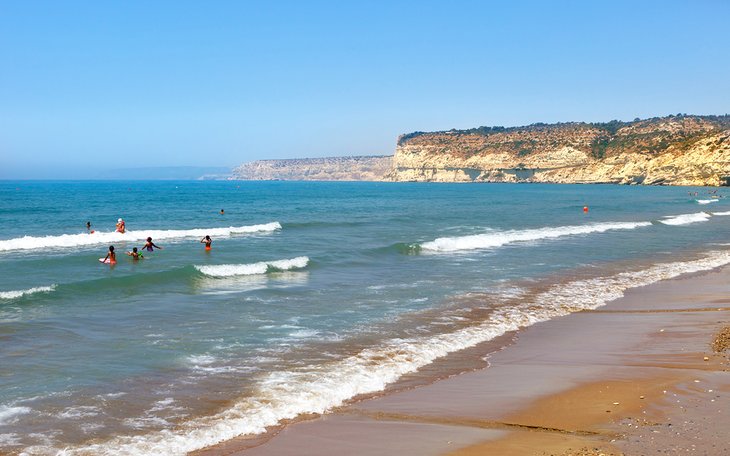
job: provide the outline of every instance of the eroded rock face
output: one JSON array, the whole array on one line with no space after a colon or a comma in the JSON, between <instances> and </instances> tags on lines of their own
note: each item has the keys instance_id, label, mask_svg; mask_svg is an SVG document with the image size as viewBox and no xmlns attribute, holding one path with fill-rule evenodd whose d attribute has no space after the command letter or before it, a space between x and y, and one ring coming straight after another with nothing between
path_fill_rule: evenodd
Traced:
<instances>
[{"instance_id":1,"label":"eroded rock face","mask_svg":"<svg viewBox=\"0 0 730 456\"><path fill-rule=\"evenodd\" d=\"M428 133L417 132L400 137L393 161L393 169L386 178L396 181L600 183L710 186L727 185L730 174L730 116L671 116L631 122L612 122L604 124L575 123L547 125L542 124L506 129L501 127Z\"/></svg>"},{"instance_id":2,"label":"eroded rock face","mask_svg":"<svg viewBox=\"0 0 730 456\"><path fill-rule=\"evenodd\" d=\"M351 157L341 157L298 159L270 160L263 160L246 163L234 169L233 174L233 179L244 180L306 180L329 181L381 181L392 169L392 156L353 156Z\"/></svg>"}]
</instances>

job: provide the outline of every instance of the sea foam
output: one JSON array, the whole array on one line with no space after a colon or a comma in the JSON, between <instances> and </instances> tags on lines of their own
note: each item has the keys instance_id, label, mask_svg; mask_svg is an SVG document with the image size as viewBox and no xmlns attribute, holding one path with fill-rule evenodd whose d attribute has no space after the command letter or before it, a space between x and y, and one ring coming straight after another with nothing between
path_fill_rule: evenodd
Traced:
<instances>
[{"instance_id":1,"label":"sea foam","mask_svg":"<svg viewBox=\"0 0 730 456\"><path fill-rule=\"evenodd\" d=\"M534 298L516 305L498 308L487 320L473 326L434 336L387 340L376 346L364 349L352 356L317 367L305 367L266 374L258 379L257 393L212 416L194 419L178 427L136 436L120 436L107 441L83 447L67 448L63 454L76 455L128 455L161 454L180 455L243 435L263 433L266 428L305 413L324 413L355 396L380 391L406 374L411 373L441 357L495 338L512 331L577 311L596 308L621 297L627 289L647 285L684 274L707 270L730 264L730 251L709 252L706 257L692 261L657 264L647 269L554 285Z\"/></svg>"},{"instance_id":2,"label":"sea foam","mask_svg":"<svg viewBox=\"0 0 730 456\"><path fill-rule=\"evenodd\" d=\"M668 225L683 225L695 223L704 222L710 219L711 215L705 212L698 212L700 213L684 214L674 216L670 216L658 221L661 223Z\"/></svg>"},{"instance_id":3,"label":"sea foam","mask_svg":"<svg viewBox=\"0 0 730 456\"><path fill-rule=\"evenodd\" d=\"M10 423L14 421L18 416L30 413L31 411L30 407L14 406L0 406L0 425L5 425Z\"/></svg>"},{"instance_id":4,"label":"sea foam","mask_svg":"<svg viewBox=\"0 0 730 456\"><path fill-rule=\"evenodd\" d=\"M719 201L716 199L699 199L698 198L697 203L703 205L713 203Z\"/></svg>"},{"instance_id":5,"label":"sea foam","mask_svg":"<svg viewBox=\"0 0 730 456\"><path fill-rule=\"evenodd\" d=\"M309 258L304 256L291 259L245 264L202 265L195 265L194 267L203 274L212 277L227 277L253 275L259 275L274 271L284 271L305 268L309 262Z\"/></svg>"},{"instance_id":6,"label":"sea foam","mask_svg":"<svg viewBox=\"0 0 730 456\"><path fill-rule=\"evenodd\" d=\"M497 231L490 233L453 237L446 237L438 238L433 241L422 243L421 249L434 252L451 252L469 250L495 248L511 243L556 238L565 236L598 233L613 230L629 230L641 227L651 226L651 222L613 222L588 225L548 227L524 230Z\"/></svg>"},{"instance_id":7,"label":"sea foam","mask_svg":"<svg viewBox=\"0 0 730 456\"><path fill-rule=\"evenodd\" d=\"M167 239L198 238L208 235L214 237L228 237L238 234L250 234L270 232L282 229L279 222L271 222L266 224L233 227L207 228L198 228L186 230L136 230L123 233L115 232L100 232L76 234L66 234L54 236L28 236L0 241L0 251L31 250L49 248L69 248L101 244L108 244L125 241L141 241L151 236L155 241Z\"/></svg>"},{"instance_id":8,"label":"sea foam","mask_svg":"<svg viewBox=\"0 0 730 456\"><path fill-rule=\"evenodd\" d=\"M30 288L31 289L8 291L0 292L0 299L15 299L23 296L38 293L53 292L57 286L55 285Z\"/></svg>"}]
</instances>

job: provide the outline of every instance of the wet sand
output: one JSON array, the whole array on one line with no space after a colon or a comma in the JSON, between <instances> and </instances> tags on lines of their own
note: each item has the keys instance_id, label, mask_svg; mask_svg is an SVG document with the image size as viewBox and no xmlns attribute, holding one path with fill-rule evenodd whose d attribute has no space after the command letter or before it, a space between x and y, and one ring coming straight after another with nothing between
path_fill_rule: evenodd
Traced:
<instances>
[{"instance_id":1,"label":"wet sand","mask_svg":"<svg viewBox=\"0 0 730 456\"><path fill-rule=\"evenodd\" d=\"M516 343L488 356L489 367L440 380L430 384L354 402L327 415L300 420L255 438L242 438L197 453L209 455L390 455L557 455L730 454L730 374L726 348L730 322L730 267L723 270L672 280L629 291L625 297L595 311L577 313L530 327L518 334Z\"/></svg>"}]
</instances>

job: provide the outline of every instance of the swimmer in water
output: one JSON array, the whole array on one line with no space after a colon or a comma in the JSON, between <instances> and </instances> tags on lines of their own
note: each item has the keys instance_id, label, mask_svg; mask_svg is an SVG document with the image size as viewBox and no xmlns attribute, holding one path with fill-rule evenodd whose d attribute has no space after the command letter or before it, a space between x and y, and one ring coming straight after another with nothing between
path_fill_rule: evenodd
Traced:
<instances>
[{"instance_id":1,"label":"swimmer in water","mask_svg":"<svg viewBox=\"0 0 730 456\"><path fill-rule=\"evenodd\" d=\"M114 246L109 246L109 250L106 256L103 260L100 261L103 263L107 263L113 265L117 263L116 259L116 255L114 251Z\"/></svg>"},{"instance_id":2,"label":"swimmer in water","mask_svg":"<svg viewBox=\"0 0 730 456\"><path fill-rule=\"evenodd\" d=\"M132 257L134 261L135 260L136 260L144 258L142 254L140 253L138 253L138 251L137 247L134 247L131 252L127 252L127 255Z\"/></svg>"},{"instance_id":3,"label":"swimmer in water","mask_svg":"<svg viewBox=\"0 0 730 456\"><path fill-rule=\"evenodd\" d=\"M209 235L207 235L202 239L201 239L200 243L204 243L205 245L205 250L209 251L211 248L212 240Z\"/></svg>"},{"instance_id":4,"label":"swimmer in water","mask_svg":"<svg viewBox=\"0 0 730 456\"><path fill-rule=\"evenodd\" d=\"M125 223L123 219L121 218L119 218L117 223L116 226L116 231L121 233L125 233L126 229Z\"/></svg>"},{"instance_id":5,"label":"swimmer in water","mask_svg":"<svg viewBox=\"0 0 730 456\"><path fill-rule=\"evenodd\" d=\"M151 252L155 249L153 248L162 249L162 247L158 246L152 242L152 238L148 237L145 244L142 248L143 250L145 249L149 252Z\"/></svg>"},{"instance_id":6,"label":"swimmer in water","mask_svg":"<svg viewBox=\"0 0 730 456\"><path fill-rule=\"evenodd\" d=\"M224 215L225 211L224 213L224 209L221 209L220 212L221 215Z\"/></svg>"},{"instance_id":7,"label":"swimmer in water","mask_svg":"<svg viewBox=\"0 0 730 456\"><path fill-rule=\"evenodd\" d=\"M88 232L91 232L91 222L89 221L86 222L86 227Z\"/></svg>"}]
</instances>

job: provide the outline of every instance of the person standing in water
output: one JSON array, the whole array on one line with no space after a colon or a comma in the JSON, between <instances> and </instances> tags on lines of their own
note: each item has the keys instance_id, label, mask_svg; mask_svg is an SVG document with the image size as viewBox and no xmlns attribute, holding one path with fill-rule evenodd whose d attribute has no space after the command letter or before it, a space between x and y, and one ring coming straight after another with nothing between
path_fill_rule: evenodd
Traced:
<instances>
[{"instance_id":1,"label":"person standing in water","mask_svg":"<svg viewBox=\"0 0 730 456\"><path fill-rule=\"evenodd\" d=\"M205 245L205 250L207 251L211 250L212 239L211 239L209 235L207 235L202 239L201 239L200 243L204 243Z\"/></svg>"},{"instance_id":2,"label":"person standing in water","mask_svg":"<svg viewBox=\"0 0 730 456\"><path fill-rule=\"evenodd\" d=\"M138 252L138 248L136 247L134 247L131 252L127 252L127 255L132 257L134 261L135 260L138 260L144 257L143 256L142 254Z\"/></svg>"},{"instance_id":3,"label":"person standing in water","mask_svg":"<svg viewBox=\"0 0 730 456\"><path fill-rule=\"evenodd\" d=\"M121 218L119 218L117 223L116 226L116 231L121 233L125 233L126 229L125 223L123 219Z\"/></svg>"},{"instance_id":4,"label":"person standing in water","mask_svg":"<svg viewBox=\"0 0 730 456\"><path fill-rule=\"evenodd\" d=\"M87 232L91 233L92 232L91 229L91 223L92 222L88 221L86 223Z\"/></svg>"},{"instance_id":5,"label":"person standing in water","mask_svg":"<svg viewBox=\"0 0 730 456\"><path fill-rule=\"evenodd\" d=\"M103 263L107 263L111 265L115 265L117 263L116 259L116 255L114 251L114 246L109 246L109 250L105 258L99 260Z\"/></svg>"},{"instance_id":6,"label":"person standing in water","mask_svg":"<svg viewBox=\"0 0 730 456\"><path fill-rule=\"evenodd\" d=\"M145 244L142 248L144 251L145 249L149 252L151 252L155 249L153 248L162 249L162 247L158 246L152 242L152 238L148 237Z\"/></svg>"}]
</instances>

